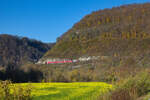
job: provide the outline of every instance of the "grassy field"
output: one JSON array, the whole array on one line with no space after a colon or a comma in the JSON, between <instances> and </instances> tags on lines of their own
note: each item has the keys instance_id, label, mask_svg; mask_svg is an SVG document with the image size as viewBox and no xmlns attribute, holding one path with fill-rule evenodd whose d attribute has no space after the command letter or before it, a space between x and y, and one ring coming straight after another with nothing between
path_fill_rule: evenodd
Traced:
<instances>
[{"instance_id":1,"label":"grassy field","mask_svg":"<svg viewBox=\"0 0 150 100\"><path fill-rule=\"evenodd\" d=\"M112 88L112 86L105 83L95 82L89 82L91 83L86 82L84 83L32 83L18 84L16 85L21 85L25 86L29 85L33 88L32 91L33 100L95 100L99 97L100 93L106 92L108 90Z\"/></svg>"}]
</instances>

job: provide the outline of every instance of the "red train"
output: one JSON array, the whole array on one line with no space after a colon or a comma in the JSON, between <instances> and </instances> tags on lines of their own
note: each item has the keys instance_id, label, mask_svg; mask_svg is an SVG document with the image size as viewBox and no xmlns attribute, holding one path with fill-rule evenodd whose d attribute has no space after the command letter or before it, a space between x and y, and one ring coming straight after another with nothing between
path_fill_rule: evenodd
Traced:
<instances>
[{"instance_id":1,"label":"red train","mask_svg":"<svg viewBox=\"0 0 150 100\"><path fill-rule=\"evenodd\" d=\"M55 64L68 63L74 63L78 61L76 60L66 60L62 61L48 61L47 64Z\"/></svg>"}]
</instances>

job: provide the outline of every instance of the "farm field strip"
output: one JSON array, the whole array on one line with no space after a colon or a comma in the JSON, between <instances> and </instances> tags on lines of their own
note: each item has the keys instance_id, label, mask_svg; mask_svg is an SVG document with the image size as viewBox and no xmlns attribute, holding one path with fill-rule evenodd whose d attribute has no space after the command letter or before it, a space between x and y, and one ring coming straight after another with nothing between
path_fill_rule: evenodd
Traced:
<instances>
[{"instance_id":1,"label":"farm field strip","mask_svg":"<svg viewBox=\"0 0 150 100\"><path fill-rule=\"evenodd\" d=\"M17 84L15 85L26 86L30 85L33 88L32 91L33 100L95 100L99 97L100 93L106 92L108 90L112 88L112 86L108 84L100 82L83 82L79 83L27 83Z\"/></svg>"}]
</instances>

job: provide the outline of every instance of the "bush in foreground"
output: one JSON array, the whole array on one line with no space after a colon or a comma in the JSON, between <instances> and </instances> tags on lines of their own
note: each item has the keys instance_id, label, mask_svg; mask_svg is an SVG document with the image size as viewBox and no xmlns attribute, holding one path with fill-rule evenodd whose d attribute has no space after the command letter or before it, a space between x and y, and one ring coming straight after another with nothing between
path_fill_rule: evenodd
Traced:
<instances>
[{"instance_id":1,"label":"bush in foreground","mask_svg":"<svg viewBox=\"0 0 150 100\"><path fill-rule=\"evenodd\" d=\"M115 84L115 86L114 90L111 91L102 96L101 96L100 100L136 100L136 99L149 93L150 91L150 73L147 71L143 71L145 72L142 72L136 75L137 76L132 76L119 82Z\"/></svg>"},{"instance_id":2,"label":"bush in foreground","mask_svg":"<svg viewBox=\"0 0 150 100\"><path fill-rule=\"evenodd\" d=\"M11 84L11 82L9 81L1 81L0 84L0 100L31 100L31 89L30 87L26 88L28 87L18 86Z\"/></svg>"}]
</instances>

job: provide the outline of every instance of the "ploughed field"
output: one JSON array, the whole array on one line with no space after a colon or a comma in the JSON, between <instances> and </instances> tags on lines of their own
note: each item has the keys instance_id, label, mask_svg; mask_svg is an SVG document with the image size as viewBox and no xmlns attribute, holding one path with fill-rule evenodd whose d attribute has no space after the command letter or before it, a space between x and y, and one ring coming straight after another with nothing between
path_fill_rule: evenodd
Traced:
<instances>
[{"instance_id":1,"label":"ploughed field","mask_svg":"<svg viewBox=\"0 0 150 100\"><path fill-rule=\"evenodd\" d=\"M33 100L97 100L100 95L109 90L113 87L112 86L108 84L100 82L84 82L80 83L31 83L17 84L15 85L25 86L30 85L32 87L32 91L31 94L33 98Z\"/></svg>"}]
</instances>

